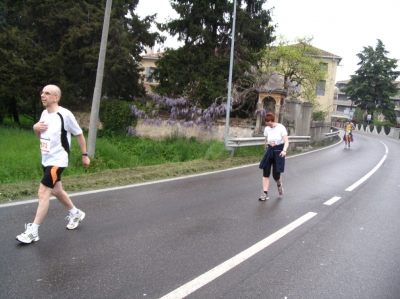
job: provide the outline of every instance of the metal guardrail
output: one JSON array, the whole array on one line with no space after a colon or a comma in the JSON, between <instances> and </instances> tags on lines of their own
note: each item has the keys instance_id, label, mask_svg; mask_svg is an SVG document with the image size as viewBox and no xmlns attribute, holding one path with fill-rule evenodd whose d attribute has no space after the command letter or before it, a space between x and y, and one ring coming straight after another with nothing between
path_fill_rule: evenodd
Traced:
<instances>
[{"instance_id":1,"label":"metal guardrail","mask_svg":"<svg viewBox=\"0 0 400 299\"><path fill-rule=\"evenodd\" d=\"M324 133L324 137L327 138L338 136L340 131L339 130L338 128L334 127L331 128L332 132L328 133Z\"/></svg>"},{"instance_id":2,"label":"metal guardrail","mask_svg":"<svg viewBox=\"0 0 400 299\"><path fill-rule=\"evenodd\" d=\"M264 145L265 139L265 137L251 137L249 138L236 138L228 139L227 146L231 148L234 148L248 146L253 146ZM299 143L310 142L311 138L311 136L288 136L289 142L290 143Z\"/></svg>"},{"instance_id":3,"label":"metal guardrail","mask_svg":"<svg viewBox=\"0 0 400 299\"><path fill-rule=\"evenodd\" d=\"M265 137L252 137L248 138L234 138L228 139L226 146L228 150L231 150L231 156L233 156L235 148L249 146L259 146L264 145L265 139ZM311 140L311 136L288 136L289 142L290 144L295 143L309 143ZM325 138L328 138L338 136L340 132L340 129L336 127L331 127L331 132L323 134Z\"/></svg>"},{"instance_id":4,"label":"metal guardrail","mask_svg":"<svg viewBox=\"0 0 400 299\"><path fill-rule=\"evenodd\" d=\"M324 133L325 138L334 137L339 135L339 131L333 131L335 132L328 133Z\"/></svg>"}]
</instances>

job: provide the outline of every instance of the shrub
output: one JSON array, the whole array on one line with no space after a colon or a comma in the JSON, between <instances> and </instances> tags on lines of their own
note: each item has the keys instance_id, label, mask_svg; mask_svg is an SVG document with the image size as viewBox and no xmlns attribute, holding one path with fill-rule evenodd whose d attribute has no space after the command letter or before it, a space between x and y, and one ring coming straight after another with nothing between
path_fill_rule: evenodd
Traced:
<instances>
[{"instance_id":1,"label":"shrub","mask_svg":"<svg viewBox=\"0 0 400 299\"><path fill-rule=\"evenodd\" d=\"M313 110L312 116L312 120L315 121L324 121L326 118L328 114L327 113L327 112L320 110L315 110L314 112Z\"/></svg>"},{"instance_id":2,"label":"shrub","mask_svg":"<svg viewBox=\"0 0 400 299\"><path fill-rule=\"evenodd\" d=\"M381 121L373 120L372 123L376 126L388 126L393 127L394 125L393 123L386 121Z\"/></svg>"},{"instance_id":3,"label":"shrub","mask_svg":"<svg viewBox=\"0 0 400 299\"><path fill-rule=\"evenodd\" d=\"M126 132L127 127L132 126L136 120L132 114L131 108L131 104L128 102L120 100L106 100L101 102L99 116L103 126L103 130L110 133L121 133Z\"/></svg>"}]
</instances>

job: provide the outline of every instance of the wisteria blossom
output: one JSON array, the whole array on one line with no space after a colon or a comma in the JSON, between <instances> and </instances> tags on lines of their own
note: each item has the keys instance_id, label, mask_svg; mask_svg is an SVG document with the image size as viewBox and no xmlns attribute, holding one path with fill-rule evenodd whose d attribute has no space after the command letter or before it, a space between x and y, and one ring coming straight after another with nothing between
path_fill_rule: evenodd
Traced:
<instances>
[{"instance_id":1,"label":"wisteria blossom","mask_svg":"<svg viewBox=\"0 0 400 299\"><path fill-rule=\"evenodd\" d=\"M143 118L146 125L151 125L162 126L162 120L159 116L155 118L159 113L159 109L166 109L170 111L170 116L166 122L166 126L175 126L178 122L181 126L188 127L194 127L194 125L200 126L201 131L212 131L213 123L217 118L226 113L227 109L227 104L223 102L219 104L217 99L207 108L203 110L198 103L193 104L185 97L176 98L176 99L166 97L156 94L152 96L152 103L151 107L157 108L151 111L150 116L143 110L138 109L135 104L131 107L132 115L137 118ZM128 135L136 136L137 134L133 127L127 127ZM231 103L230 111L232 111L232 105Z\"/></svg>"}]
</instances>

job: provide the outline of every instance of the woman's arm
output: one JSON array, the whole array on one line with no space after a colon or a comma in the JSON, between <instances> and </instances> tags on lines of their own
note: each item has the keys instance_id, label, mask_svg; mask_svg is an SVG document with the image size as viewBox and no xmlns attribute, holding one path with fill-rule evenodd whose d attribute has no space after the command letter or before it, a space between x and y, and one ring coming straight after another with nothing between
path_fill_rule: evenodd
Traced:
<instances>
[{"instance_id":1,"label":"woman's arm","mask_svg":"<svg viewBox=\"0 0 400 299\"><path fill-rule=\"evenodd\" d=\"M286 152L288 148L289 144L289 140L287 135L283 135L285 136L282 136L282 138L284 141L284 146L282 151L280 155L283 157L286 156Z\"/></svg>"}]
</instances>

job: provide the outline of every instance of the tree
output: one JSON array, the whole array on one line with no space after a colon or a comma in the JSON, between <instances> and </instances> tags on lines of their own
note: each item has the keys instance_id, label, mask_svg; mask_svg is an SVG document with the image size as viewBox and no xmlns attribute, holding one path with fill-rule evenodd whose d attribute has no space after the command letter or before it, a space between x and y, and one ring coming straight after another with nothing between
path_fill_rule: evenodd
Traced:
<instances>
[{"instance_id":1,"label":"tree","mask_svg":"<svg viewBox=\"0 0 400 299\"><path fill-rule=\"evenodd\" d=\"M0 122L2 122L4 117L11 116L16 124L20 124L19 117L19 113L34 112L39 104L39 94L37 89L35 94L29 94L30 89L28 85L34 82L38 79L38 74L34 72L34 67L31 61L37 61L42 56L42 52L32 40L33 34L30 30L22 30L14 25L18 20L22 26L25 26L26 19L19 16L25 15L25 8L21 0L12 3L12 5L6 1L1 3L0 10L1 17L0 28L0 111ZM37 100L32 102L33 97Z\"/></svg>"},{"instance_id":2,"label":"tree","mask_svg":"<svg viewBox=\"0 0 400 299\"><path fill-rule=\"evenodd\" d=\"M262 52L262 57L256 67L252 66L245 72L245 76L235 82L234 87L234 97L237 111L247 106L247 109L255 111L259 93L270 89L278 89L285 90L292 95L299 96L309 102L313 103L315 109L317 108L316 97L316 87L318 82L326 78L327 72L322 63L320 51L311 45L312 38L296 38L294 45L282 37L277 45L268 45ZM319 115L323 115L323 112L315 110Z\"/></svg>"},{"instance_id":3,"label":"tree","mask_svg":"<svg viewBox=\"0 0 400 299\"><path fill-rule=\"evenodd\" d=\"M327 71L322 62L320 50L312 46L312 38L305 37L303 38L296 38L293 43L282 37L278 44L269 46L265 49L262 62L262 66L267 73L277 73L283 77L284 89L289 91L292 87L292 93L311 103L316 104L315 100L317 96L316 91L318 82L326 78ZM291 86L287 85L292 82Z\"/></svg>"},{"instance_id":4,"label":"tree","mask_svg":"<svg viewBox=\"0 0 400 299\"><path fill-rule=\"evenodd\" d=\"M360 66L343 90L354 103L369 114L375 116L375 112L381 112L391 123L397 123L394 108L394 104L390 101L390 97L395 96L398 92L396 85L394 82L400 74L400 72L395 70L397 67L397 59L391 59L386 56L389 52L386 50L382 41L378 39L375 49L370 46L364 47L363 51L356 55L361 61L357 64Z\"/></svg>"},{"instance_id":5,"label":"tree","mask_svg":"<svg viewBox=\"0 0 400 299\"><path fill-rule=\"evenodd\" d=\"M229 72L230 47L233 17L233 1L223 0L204 1L200 0L171 0L171 5L180 16L178 19L172 20L164 24L158 24L158 28L163 31L167 31L172 36L178 36L178 40L184 42L184 46L176 50L172 49L167 49L164 56L156 62L156 69L153 75L159 82L159 86L153 89L161 95L172 96L187 96L190 100L199 102L204 107L210 105L216 98L226 95ZM262 9L265 0L237 0L235 48L235 61L233 71L233 81L238 80L251 65L256 65L260 57L261 50L274 39L272 35L274 27L270 25L271 19L270 12Z\"/></svg>"},{"instance_id":6,"label":"tree","mask_svg":"<svg viewBox=\"0 0 400 299\"><path fill-rule=\"evenodd\" d=\"M0 106L4 107L8 115L17 113L29 115L33 120L37 119L40 107L39 92L44 85L51 83L59 85L63 91L62 104L71 109L83 109L90 106L93 95L104 14L105 1L99 0L74 1L64 0L34 0L26 1L4 0L0 9ZM145 90L141 82L140 66L141 54L147 46L153 46L156 41L161 42L165 39L158 34L148 32L156 16L149 16L141 20L133 13L139 0L114 0L111 17L103 86L103 97L131 100L136 96L145 96Z\"/></svg>"}]
</instances>

